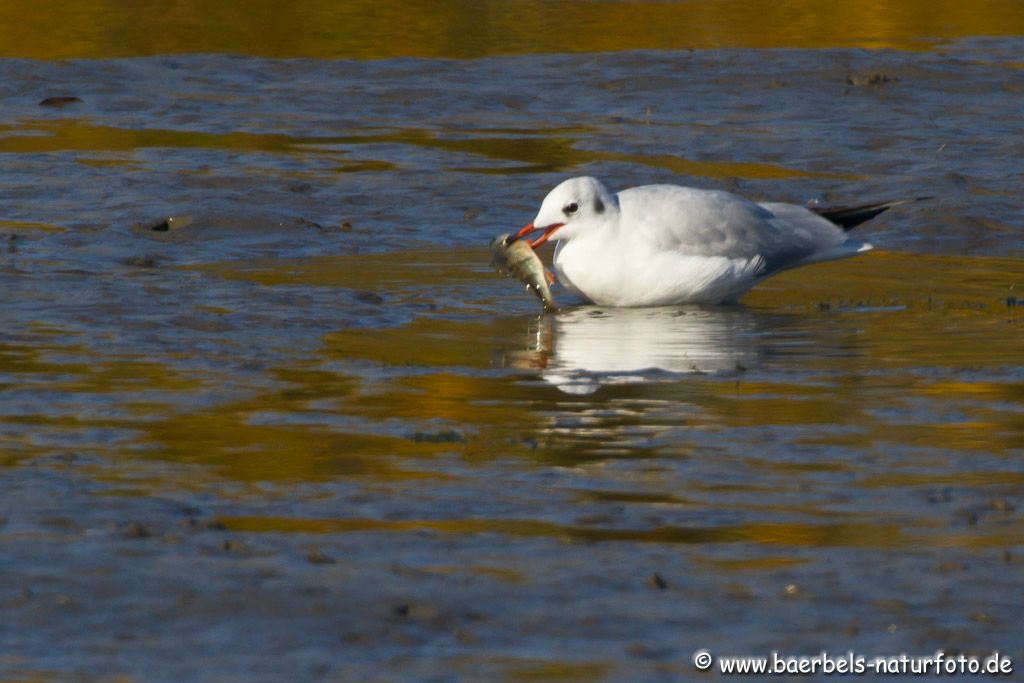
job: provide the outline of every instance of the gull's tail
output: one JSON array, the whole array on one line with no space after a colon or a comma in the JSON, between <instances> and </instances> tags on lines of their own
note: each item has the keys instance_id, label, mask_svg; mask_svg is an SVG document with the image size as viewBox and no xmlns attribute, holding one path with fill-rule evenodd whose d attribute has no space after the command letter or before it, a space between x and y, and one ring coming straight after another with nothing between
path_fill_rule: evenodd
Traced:
<instances>
[{"instance_id":1,"label":"gull's tail","mask_svg":"<svg viewBox=\"0 0 1024 683\"><path fill-rule=\"evenodd\" d=\"M910 199L856 206L821 207L815 206L808 206L807 208L847 231L895 206L927 200L932 198L927 196Z\"/></svg>"}]
</instances>

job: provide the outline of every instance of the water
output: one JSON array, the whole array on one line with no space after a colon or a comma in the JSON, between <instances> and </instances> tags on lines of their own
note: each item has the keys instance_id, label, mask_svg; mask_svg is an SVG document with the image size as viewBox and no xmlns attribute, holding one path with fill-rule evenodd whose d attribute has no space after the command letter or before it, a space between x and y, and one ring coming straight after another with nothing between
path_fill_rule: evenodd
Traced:
<instances>
[{"instance_id":1,"label":"water","mask_svg":"<svg viewBox=\"0 0 1024 683\"><path fill-rule=\"evenodd\" d=\"M692 43L661 33L609 43L592 25L633 6L574 4L583 32L547 54L513 31L518 24L487 4L476 39L439 41L437 31L471 20L458 2L422 19L419 38L387 28L385 8L364 18L377 29L331 43L333 20L290 14L280 22L310 27L308 45L290 27L267 46L238 34L240 25L174 14L146 46L119 42L123 17L105 35L86 21L54 33L5 20L11 46L0 64L0 322L0 462L3 466L0 673L15 680L59 680L688 679L695 649L737 654L1004 652L1024 663L1018 599L1024 535L1024 400L1021 217L1021 11L995 3L959 33L916 23L910 2L890 25L821 37L811 15L793 25L766 9L765 23L790 27L767 45L751 23L726 14L695 15ZM588 173L615 187L663 181L734 190L756 198L837 203L932 195L858 228L879 250L860 258L787 273L753 290L740 307L619 310L580 306L556 289L564 311L541 317L536 299L488 268L487 241L530 220L546 191L566 176ZM636 4L646 26L702 4ZM37 105L58 94L81 99L61 108Z\"/></svg>"}]
</instances>

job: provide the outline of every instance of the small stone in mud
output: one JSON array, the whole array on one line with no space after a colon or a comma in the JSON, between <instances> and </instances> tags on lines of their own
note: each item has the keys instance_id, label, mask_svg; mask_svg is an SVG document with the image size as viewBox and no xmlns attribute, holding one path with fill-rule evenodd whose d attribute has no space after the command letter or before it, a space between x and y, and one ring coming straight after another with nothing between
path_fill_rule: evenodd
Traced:
<instances>
[{"instance_id":1,"label":"small stone in mud","mask_svg":"<svg viewBox=\"0 0 1024 683\"><path fill-rule=\"evenodd\" d=\"M846 77L846 82L848 85L859 86L877 86L899 82L899 78L895 76L877 72L868 74L852 74Z\"/></svg>"},{"instance_id":2,"label":"small stone in mud","mask_svg":"<svg viewBox=\"0 0 1024 683\"><path fill-rule=\"evenodd\" d=\"M482 211L479 207L471 207L465 211L463 216L463 220L467 222L472 220L479 216Z\"/></svg>"},{"instance_id":3,"label":"small stone in mud","mask_svg":"<svg viewBox=\"0 0 1024 683\"><path fill-rule=\"evenodd\" d=\"M288 188L290 192L297 193L307 193L313 191L313 186L307 183L302 183L293 185Z\"/></svg>"},{"instance_id":4,"label":"small stone in mud","mask_svg":"<svg viewBox=\"0 0 1024 683\"><path fill-rule=\"evenodd\" d=\"M651 574L647 581L647 585L658 590L664 590L668 588L668 584L659 573L656 572Z\"/></svg>"},{"instance_id":5,"label":"small stone in mud","mask_svg":"<svg viewBox=\"0 0 1024 683\"><path fill-rule=\"evenodd\" d=\"M353 227L352 223L348 221L343 221L339 226L339 230L342 232L348 232L352 231Z\"/></svg>"},{"instance_id":6,"label":"small stone in mud","mask_svg":"<svg viewBox=\"0 0 1024 683\"><path fill-rule=\"evenodd\" d=\"M180 229L192 223L192 218L189 216L180 216L176 217L172 216L147 226L146 229L153 232L168 232L173 229ZM140 223L137 227L143 227Z\"/></svg>"},{"instance_id":7,"label":"small stone in mud","mask_svg":"<svg viewBox=\"0 0 1024 683\"><path fill-rule=\"evenodd\" d=\"M307 560L312 564L333 564L337 562L334 558L327 555L317 546L311 546L307 551Z\"/></svg>"},{"instance_id":8,"label":"small stone in mud","mask_svg":"<svg viewBox=\"0 0 1024 683\"><path fill-rule=\"evenodd\" d=\"M430 621L436 619L439 614L437 608L429 604L421 603L404 603L394 607L392 611L395 616L418 621Z\"/></svg>"},{"instance_id":9,"label":"small stone in mud","mask_svg":"<svg viewBox=\"0 0 1024 683\"><path fill-rule=\"evenodd\" d=\"M868 85L875 85L899 82L899 78L895 76L891 76L884 74L872 74L867 81Z\"/></svg>"},{"instance_id":10,"label":"small stone in mud","mask_svg":"<svg viewBox=\"0 0 1024 683\"><path fill-rule=\"evenodd\" d=\"M39 102L39 106L59 108L65 107L72 104L83 102L78 96L51 96L45 98Z\"/></svg>"},{"instance_id":11,"label":"small stone in mud","mask_svg":"<svg viewBox=\"0 0 1024 683\"><path fill-rule=\"evenodd\" d=\"M155 268L159 266L163 257L156 255L146 255L142 256L133 256L124 258L122 262L125 266L140 268Z\"/></svg>"},{"instance_id":12,"label":"small stone in mud","mask_svg":"<svg viewBox=\"0 0 1024 683\"><path fill-rule=\"evenodd\" d=\"M17 239L17 234L9 234L8 239L7 252L12 254L18 251L16 243Z\"/></svg>"},{"instance_id":13,"label":"small stone in mud","mask_svg":"<svg viewBox=\"0 0 1024 683\"><path fill-rule=\"evenodd\" d=\"M460 432L451 428L451 430L444 430L436 432L424 432L416 431L413 435L413 440L418 443L465 443L469 440Z\"/></svg>"},{"instance_id":14,"label":"small stone in mud","mask_svg":"<svg viewBox=\"0 0 1024 683\"><path fill-rule=\"evenodd\" d=\"M353 293L353 298L358 302L376 305L382 305L385 301L383 297L376 293L368 290L358 290Z\"/></svg>"},{"instance_id":15,"label":"small stone in mud","mask_svg":"<svg viewBox=\"0 0 1024 683\"><path fill-rule=\"evenodd\" d=\"M154 535L153 530L141 523L137 522L132 522L126 526L123 532L123 537L131 539L144 539L152 537Z\"/></svg>"},{"instance_id":16,"label":"small stone in mud","mask_svg":"<svg viewBox=\"0 0 1024 683\"><path fill-rule=\"evenodd\" d=\"M299 217L296 222L300 227L312 227L321 232L326 232L327 228L319 223L306 219L302 217Z\"/></svg>"}]
</instances>

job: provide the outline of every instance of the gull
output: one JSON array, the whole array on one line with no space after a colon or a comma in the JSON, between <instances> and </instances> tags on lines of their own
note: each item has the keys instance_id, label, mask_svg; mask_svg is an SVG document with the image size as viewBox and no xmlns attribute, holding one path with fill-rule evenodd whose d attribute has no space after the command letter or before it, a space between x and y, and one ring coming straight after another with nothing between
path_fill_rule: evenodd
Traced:
<instances>
[{"instance_id":1,"label":"gull","mask_svg":"<svg viewBox=\"0 0 1024 683\"><path fill-rule=\"evenodd\" d=\"M605 306L624 307L734 303L755 285L777 273L805 265L846 258L873 249L870 243L851 237L847 231L891 207L918 199L836 208L807 207L777 202L756 203L730 192L664 184L633 187L614 194L594 177L577 177L563 181L546 196L535 219L519 231L514 240L542 233L528 243L535 249L551 239L557 242L553 262L559 281L583 301Z\"/></svg>"}]
</instances>

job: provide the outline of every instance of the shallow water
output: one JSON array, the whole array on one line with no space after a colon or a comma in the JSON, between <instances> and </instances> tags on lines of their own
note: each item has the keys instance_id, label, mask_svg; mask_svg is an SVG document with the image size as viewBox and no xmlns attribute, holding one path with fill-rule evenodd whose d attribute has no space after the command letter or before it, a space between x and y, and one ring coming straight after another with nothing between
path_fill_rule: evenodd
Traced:
<instances>
[{"instance_id":1,"label":"shallow water","mask_svg":"<svg viewBox=\"0 0 1024 683\"><path fill-rule=\"evenodd\" d=\"M2 476L0 676L20 680L347 680L380 677L456 679L687 679L694 650L741 654L990 652L997 648L1024 663L1018 595L1024 536L1024 378L1021 174L1021 12L996 3L953 33L918 26L836 33L832 43L810 28L765 45L750 28L728 32L691 18L716 37L692 43L570 41L559 55L519 47L507 20L480 20L481 35L503 35L502 50L394 40L392 52L314 37L307 48L244 49L207 31L179 33L179 20L147 50L65 34L62 42L29 26L0 61L0 427ZM488 268L487 241L530 220L546 190L568 174L601 176L612 187L668 181L731 189L758 198L837 203L930 195L933 200L889 212L859 229L879 249L861 258L786 273L753 290L740 307L616 310L581 306L556 289L563 311L541 317L536 299ZM644 19L702 3L636 3ZM37 104L56 94L82 99L58 109ZM609 22L603 2L573 9Z\"/></svg>"}]
</instances>

